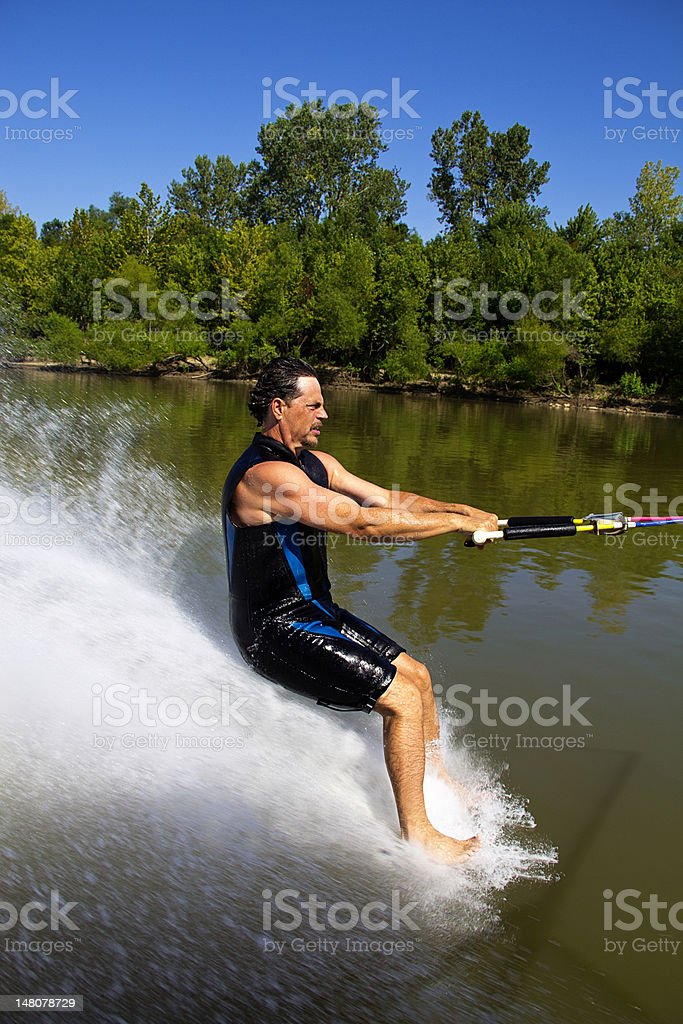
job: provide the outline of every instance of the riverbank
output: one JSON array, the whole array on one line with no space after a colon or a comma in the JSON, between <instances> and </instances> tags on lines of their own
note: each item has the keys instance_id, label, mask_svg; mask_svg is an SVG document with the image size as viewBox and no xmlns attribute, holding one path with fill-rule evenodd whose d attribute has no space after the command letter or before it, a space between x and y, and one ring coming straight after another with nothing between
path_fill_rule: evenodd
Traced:
<instances>
[{"instance_id":1,"label":"riverbank","mask_svg":"<svg viewBox=\"0 0 683 1024\"><path fill-rule=\"evenodd\" d=\"M615 394L615 390L602 384L583 391L579 394L569 395L559 391L542 392L525 389L499 389L465 385L452 374L433 374L430 379L410 381L405 383L364 381L348 371L327 365L317 367L321 380L325 385L341 389L373 391L387 393L450 397L468 401L481 401L616 413L678 418L683 417L683 401L669 398L626 398ZM113 371L94 363L68 364L34 360L0 362L0 367L55 373L93 374L122 377L163 377L188 380L209 380L218 383L252 383L256 379L248 374L226 373L204 363L187 360L182 370L176 364L167 368L156 367L126 372Z\"/></svg>"}]
</instances>

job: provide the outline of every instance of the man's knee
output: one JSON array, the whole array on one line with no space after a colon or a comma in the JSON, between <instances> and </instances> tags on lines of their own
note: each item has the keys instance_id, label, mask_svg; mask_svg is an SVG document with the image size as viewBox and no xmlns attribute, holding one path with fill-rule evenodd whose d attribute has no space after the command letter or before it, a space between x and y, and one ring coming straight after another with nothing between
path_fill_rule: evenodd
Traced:
<instances>
[{"instance_id":1,"label":"man's knee","mask_svg":"<svg viewBox=\"0 0 683 1024\"><path fill-rule=\"evenodd\" d=\"M432 688L431 677L428 669L424 664L403 652L396 660L395 664L400 672L405 676L410 679L416 688L422 693L432 693Z\"/></svg>"},{"instance_id":2,"label":"man's knee","mask_svg":"<svg viewBox=\"0 0 683 1024\"><path fill-rule=\"evenodd\" d=\"M422 716L423 704L420 689L413 677L399 670L396 674L393 681L385 692L376 702L374 710L385 716L395 716L418 717Z\"/></svg>"}]
</instances>

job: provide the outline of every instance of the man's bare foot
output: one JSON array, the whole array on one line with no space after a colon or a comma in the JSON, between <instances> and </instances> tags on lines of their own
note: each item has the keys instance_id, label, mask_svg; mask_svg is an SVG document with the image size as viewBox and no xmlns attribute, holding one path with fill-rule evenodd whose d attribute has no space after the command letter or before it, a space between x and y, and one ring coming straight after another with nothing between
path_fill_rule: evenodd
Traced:
<instances>
[{"instance_id":1,"label":"man's bare foot","mask_svg":"<svg viewBox=\"0 0 683 1024\"><path fill-rule=\"evenodd\" d=\"M479 837L475 836L465 840L459 840L439 832L435 828L431 830L409 838L420 845L430 857L440 863L451 864L467 860L478 850L481 844Z\"/></svg>"}]
</instances>

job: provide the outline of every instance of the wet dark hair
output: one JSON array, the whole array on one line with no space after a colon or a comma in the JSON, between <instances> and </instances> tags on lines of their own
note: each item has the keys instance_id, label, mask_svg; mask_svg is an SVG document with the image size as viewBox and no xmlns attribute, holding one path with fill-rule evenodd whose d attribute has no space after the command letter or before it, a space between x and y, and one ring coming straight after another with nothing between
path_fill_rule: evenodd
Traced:
<instances>
[{"instance_id":1,"label":"wet dark hair","mask_svg":"<svg viewBox=\"0 0 683 1024\"><path fill-rule=\"evenodd\" d=\"M273 399L280 398L289 403L300 394L298 379L302 377L311 377L318 379L316 372L310 364L298 358L282 356L271 360L261 372L249 397L248 406L249 410L259 425L263 423Z\"/></svg>"}]
</instances>

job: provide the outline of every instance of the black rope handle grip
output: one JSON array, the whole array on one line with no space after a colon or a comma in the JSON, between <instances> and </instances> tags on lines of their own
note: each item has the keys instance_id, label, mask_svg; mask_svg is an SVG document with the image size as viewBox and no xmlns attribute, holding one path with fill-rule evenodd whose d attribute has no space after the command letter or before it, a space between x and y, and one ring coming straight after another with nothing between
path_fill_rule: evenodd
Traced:
<instances>
[{"instance_id":1,"label":"black rope handle grip","mask_svg":"<svg viewBox=\"0 0 683 1024\"><path fill-rule=\"evenodd\" d=\"M543 524L537 521L533 524L521 525L508 525L496 534L491 535L493 539L501 539L508 540L571 536L576 536L577 528L573 522L567 521L568 517L554 517L563 519L563 522L547 522ZM473 539L469 539L464 542L464 546L469 547L479 546Z\"/></svg>"}]
</instances>

